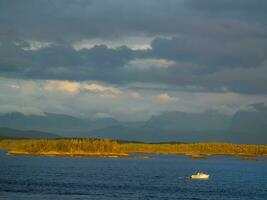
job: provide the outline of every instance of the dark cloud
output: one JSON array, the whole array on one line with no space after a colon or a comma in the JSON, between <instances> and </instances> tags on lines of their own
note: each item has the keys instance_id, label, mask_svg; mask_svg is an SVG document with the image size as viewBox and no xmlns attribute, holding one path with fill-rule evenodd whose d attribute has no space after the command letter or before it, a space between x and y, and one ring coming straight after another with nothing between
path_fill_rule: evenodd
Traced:
<instances>
[{"instance_id":1,"label":"dark cloud","mask_svg":"<svg viewBox=\"0 0 267 200\"><path fill-rule=\"evenodd\" d=\"M156 39L151 43L152 49L148 50L132 50L125 46L114 48L109 48L104 45L95 46L90 49L84 49L77 51L70 47L64 46L53 46L33 51L27 50L23 50L20 46L13 44L2 44L1 52L0 68L2 76L21 78L42 79L90 80L98 80L106 82L119 84L126 83L138 82L160 84L168 84L172 87L180 86L184 87L189 86L196 86L213 91L219 91L223 89L245 93L267 93L267 88L265 82L267 81L264 75L267 69L266 63L254 54L246 54L246 49L241 55L240 52L244 49L238 49L235 54L228 54L229 49L220 48L221 53L216 55L216 48L213 53L208 47L206 52L201 45L195 45L189 41L185 41L174 38L172 39ZM138 59L155 59L154 62L158 62L162 59L167 60L173 60L171 65L167 63L165 67L161 68L149 68L145 70L127 68L132 61ZM140 62L141 67L146 67L147 63ZM245 63L248 55L249 59Z\"/></svg>"},{"instance_id":2,"label":"dark cloud","mask_svg":"<svg viewBox=\"0 0 267 200\"><path fill-rule=\"evenodd\" d=\"M259 103L250 104L250 106L254 108L255 110L260 112L261 111L265 111L266 113L267 109L267 108L263 102L259 102Z\"/></svg>"},{"instance_id":3,"label":"dark cloud","mask_svg":"<svg viewBox=\"0 0 267 200\"><path fill-rule=\"evenodd\" d=\"M255 14L254 15L266 14L266 8L267 2L264 0L257 0L253 1L249 0L234 0L236 1L228 0L202 0L201 2L197 0L185 0L185 4L199 11L203 11L203 10L208 12L215 13L225 12L234 14L235 13L240 15L241 13L248 17L252 17L253 20L253 16L247 14L249 13L247 12Z\"/></svg>"},{"instance_id":4,"label":"dark cloud","mask_svg":"<svg viewBox=\"0 0 267 200\"><path fill-rule=\"evenodd\" d=\"M195 63L200 66L204 66L208 67L212 71L216 70L222 67L224 68L235 67L256 67L263 63L266 59L267 53L267 39L256 39L258 38L241 39L233 41L219 41L215 38L199 38L185 37L179 38L175 37L169 40L167 39L156 39L152 42L152 46L153 52L155 56L179 61L187 61Z\"/></svg>"},{"instance_id":5,"label":"dark cloud","mask_svg":"<svg viewBox=\"0 0 267 200\"><path fill-rule=\"evenodd\" d=\"M140 0L136 1L130 1L118 0L114 1L108 0L101 1L93 0L81 0L77 1L67 0L50 0L37 2L33 0L27 0L23 2L18 0L12 1L2 0L0 6L0 18L2 34L6 34L11 31L14 36L22 37L27 39L50 40L60 42L67 42L70 40L76 40L82 38L100 37L109 38L117 37L123 35L134 35L137 33L152 33L169 32L176 33L173 24L180 20L176 15L179 9L181 2L172 0L167 4L163 1L157 1L149 0L145 2ZM162 26L159 27L159 22Z\"/></svg>"},{"instance_id":6,"label":"dark cloud","mask_svg":"<svg viewBox=\"0 0 267 200\"><path fill-rule=\"evenodd\" d=\"M84 38L100 37L105 38L110 38L141 34L157 35L162 34L166 35L189 34L209 34L205 36L213 34L220 34L221 31L231 33L237 30L238 35L247 34L244 29L241 33L232 21L253 22L266 24L266 1L262 0L250 1L251 0L233 1L205 0L200 2L197 0L189 0L185 1L179 0L161 0L157 1L151 0L144 1L140 0L135 1L115 0L105 0L101 1L95 0L81 0L77 1L67 0L51 0L39 1L29 0L23 1L15 0L13 1L5 0L0 1L0 19L1 35L6 35L9 37L17 37L25 39L48 40L59 42L64 42L75 41ZM219 12L222 16L217 16ZM260 14L260 20L257 18Z\"/></svg>"},{"instance_id":7,"label":"dark cloud","mask_svg":"<svg viewBox=\"0 0 267 200\"><path fill-rule=\"evenodd\" d=\"M251 1L247 0L226 1L206 0L201 1L193 0L161 0L157 1L151 0L144 1L106 0L102 1L94 0L56 0L36 1L32 0L20 1L13 1L1 0L0 5L0 76L21 78L40 79L95 80L119 84L136 82L158 84L166 84L173 88L192 86L210 91L228 90L243 93L266 94L267 90L265 73L267 69L266 59L267 55L266 2L262 0ZM72 47L73 43L88 39L101 38L105 41L120 40L124 41L131 36L141 37L148 36L152 38L151 49L141 50L134 50L126 46L112 48L102 44L96 45L89 49L76 50ZM160 60L171 61L164 67L147 67L147 62L141 60L137 65L142 65L138 69L133 66L132 62L139 59L150 59L150 65ZM47 45L39 49L31 50L31 41L37 41Z\"/></svg>"}]
</instances>

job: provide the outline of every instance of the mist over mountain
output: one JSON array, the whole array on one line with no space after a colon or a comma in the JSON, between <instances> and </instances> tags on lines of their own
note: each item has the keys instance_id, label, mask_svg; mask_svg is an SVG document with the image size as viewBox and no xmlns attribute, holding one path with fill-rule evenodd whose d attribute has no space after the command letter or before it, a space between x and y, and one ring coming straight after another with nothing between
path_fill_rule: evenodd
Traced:
<instances>
[{"instance_id":1,"label":"mist over mountain","mask_svg":"<svg viewBox=\"0 0 267 200\"><path fill-rule=\"evenodd\" d=\"M24 139L22 138L40 139L51 139L60 138L60 136L55 134L45 132L30 130L20 130L8 128L0 128L0 139L3 138L19 138Z\"/></svg>"},{"instance_id":2,"label":"mist over mountain","mask_svg":"<svg viewBox=\"0 0 267 200\"><path fill-rule=\"evenodd\" d=\"M62 114L46 113L43 115L26 115L16 112L12 113L8 113L0 115L0 127L6 127L24 130L36 130L40 131L51 132L59 134L65 137L83 137L87 136L88 131L118 124L119 122L113 118L89 119L84 119Z\"/></svg>"},{"instance_id":3,"label":"mist over mountain","mask_svg":"<svg viewBox=\"0 0 267 200\"><path fill-rule=\"evenodd\" d=\"M67 130L70 131L78 129L81 130L85 129L85 131L88 127L90 122L85 121L85 120L66 115L59 114L45 113L45 115L26 115L16 112L14 113L9 113L2 115L0 115L0 127L7 127L20 129L27 130L31 129L32 130L48 131L57 132L63 132Z\"/></svg>"},{"instance_id":4,"label":"mist over mountain","mask_svg":"<svg viewBox=\"0 0 267 200\"><path fill-rule=\"evenodd\" d=\"M266 132L267 128L267 107L265 107L263 103L260 103L251 105L252 109L253 110L249 110L239 111L233 116L231 124L231 129L235 130L248 131L253 130L256 132Z\"/></svg>"},{"instance_id":5,"label":"mist over mountain","mask_svg":"<svg viewBox=\"0 0 267 200\"><path fill-rule=\"evenodd\" d=\"M152 116L150 120L148 120L145 126L145 127L154 128L159 128L163 130L167 130L188 131L199 131L220 130L225 129L230 126L229 125L231 120L231 117L224 114L222 114L216 111L210 110L212 111L208 111L200 113L188 113L176 111L167 112L163 112L162 114L154 116Z\"/></svg>"},{"instance_id":6,"label":"mist over mountain","mask_svg":"<svg viewBox=\"0 0 267 200\"><path fill-rule=\"evenodd\" d=\"M231 121L230 128L229 126L230 132L236 133L228 136L232 139L230 140L244 142L250 141L250 143L259 143L266 144L267 142L267 106L266 106L262 103L256 103L258 104L254 104L250 105L252 109L250 110L243 110L236 112Z\"/></svg>"},{"instance_id":7,"label":"mist over mountain","mask_svg":"<svg viewBox=\"0 0 267 200\"><path fill-rule=\"evenodd\" d=\"M212 110L199 113L189 113L178 111L166 111L157 115L153 115L149 120L140 122L124 122L111 118L85 119L75 117L67 115L47 113L41 116L33 115L26 115L19 113L9 113L0 115L0 127L5 127L24 130L33 130L54 133L64 137L85 137L104 138L150 142L178 141L189 142L215 141L226 142L248 143L267 144L267 139L266 133L267 127L267 107L262 103L250 105L250 109L237 111L233 116L228 115Z\"/></svg>"}]
</instances>

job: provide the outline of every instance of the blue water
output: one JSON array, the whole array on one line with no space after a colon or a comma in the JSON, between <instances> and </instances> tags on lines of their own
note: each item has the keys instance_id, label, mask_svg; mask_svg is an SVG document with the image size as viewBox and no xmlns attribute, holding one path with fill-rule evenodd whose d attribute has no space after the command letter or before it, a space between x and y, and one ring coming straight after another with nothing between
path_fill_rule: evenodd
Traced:
<instances>
[{"instance_id":1,"label":"blue water","mask_svg":"<svg viewBox=\"0 0 267 200\"><path fill-rule=\"evenodd\" d=\"M190 199L194 200L207 199L212 199L216 200L225 199L237 199L246 200L267 199L267 160L257 161L240 161L233 157L214 157L203 160L191 160L184 156L164 156L154 155L151 159L129 158L114 159L104 158L75 158L53 157L9 156L5 155L4 151L0 151L0 199L54 200L61 199L160 199ZM212 177L208 180L191 180L186 177L198 171L203 171L209 173Z\"/></svg>"}]
</instances>

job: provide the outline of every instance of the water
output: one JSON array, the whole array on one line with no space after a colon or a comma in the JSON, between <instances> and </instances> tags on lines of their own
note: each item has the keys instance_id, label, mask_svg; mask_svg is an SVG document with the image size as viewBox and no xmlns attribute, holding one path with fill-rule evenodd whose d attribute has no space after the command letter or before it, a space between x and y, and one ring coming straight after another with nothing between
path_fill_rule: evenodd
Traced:
<instances>
[{"instance_id":1,"label":"water","mask_svg":"<svg viewBox=\"0 0 267 200\"><path fill-rule=\"evenodd\" d=\"M191 160L184 156L164 156L154 155L151 159L125 158L120 159L96 158L78 158L48 157L6 156L4 151L0 151L0 199L52 200L63 199L139 199L190 199L194 200L207 199L212 199L216 200L225 199L239 199L246 200L267 199L267 159L258 162L252 161L240 161L233 157L214 157L204 160ZM191 180L185 177L199 171L203 171L209 173L212 177L208 180Z\"/></svg>"}]
</instances>

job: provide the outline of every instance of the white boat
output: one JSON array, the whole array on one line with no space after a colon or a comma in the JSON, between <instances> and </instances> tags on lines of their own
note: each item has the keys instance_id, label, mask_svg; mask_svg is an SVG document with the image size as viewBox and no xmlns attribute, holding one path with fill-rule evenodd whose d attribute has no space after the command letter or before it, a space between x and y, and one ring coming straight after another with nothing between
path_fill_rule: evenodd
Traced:
<instances>
[{"instance_id":1,"label":"white boat","mask_svg":"<svg viewBox=\"0 0 267 200\"><path fill-rule=\"evenodd\" d=\"M209 175L201 172L196 173L198 174L191 175L191 179L209 179Z\"/></svg>"}]
</instances>

